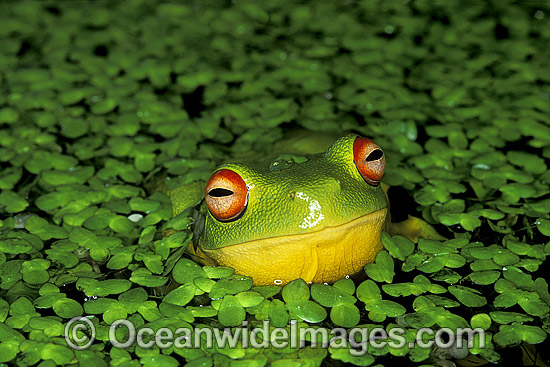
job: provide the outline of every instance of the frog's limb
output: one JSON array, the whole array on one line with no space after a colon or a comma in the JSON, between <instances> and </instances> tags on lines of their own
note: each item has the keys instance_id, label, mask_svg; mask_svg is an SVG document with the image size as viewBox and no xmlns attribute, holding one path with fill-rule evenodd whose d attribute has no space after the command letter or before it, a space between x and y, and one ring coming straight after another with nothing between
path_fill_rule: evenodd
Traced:
<instances>
[{"instance_id":1,"label":"frog's limb","mask_svg":"<svg viewBox=\"0 0 550 367\"><path fill-rule=\"evenodd\" d=\"M152 180L145 185L148 192L161 192L167 195L172 203L172 217L175 217L188 208L196 206L204 197L204 192L205 182L201 181L195 181L185 184L178 185L177 182L173 182L164 176L160 176L153 180Z\"/></svg>"},{"instance_id":2,"label":"frog's limb","mask_svg":"<svg viewBox=\"0 0 550 367\"><path fill-rule=\"evenodd\" d=\"M199 248L197 247L191 242L188 246L187 249L187 253L189 254L193 261L205 265L215 266L219 264L218 263L207 255Z\"/></svg>"},{"instance_id":3,"label":"frog's limb","mask_svg":"<svg viewBox=\"0 0 550 367\"><path fill-rule=\"evenodd\" d=\"M392 223L388 213L388 219L386 223L385 230L391 235L401 235L409 239L414 242L418 242L418 238L423 238L435 240L445 240L430 224L421 219L409 215L407 219L400 222ZM389 204L388 191L390 187L383 183L381 185L386 195Z\"/></svg>"},{"instance_id":4,"label":"frog's limb","mask_svg":"<svg viewBox=\"0 0 550 367\"><path fill-rule=\"evenodd\" d=\"M203 199L204 195L204 191L205 183L201 181L196 181L175 188L173 189L169 189L165 192L169 197L172 203L172 212L173 218L188 208L195 206Z\"/></svg>"},{"instance_id":5,"label":"frog's limb","mask_svg":"<svg viewBox=\"0 0 550 367\"><path fill-rule=\"evenodd\" d=\"M390 188L391 187L383 182L381 182L381 186L386 196L386 198L389 206L389 202L388 191Z\"/></svg>"},{"instance_id":6,"label":"frog's limb","mask_svg":"<svg viewBox=\"0 0 550 367\"><path fill-rule=\"evenodd\" d=\"M409 239L414 242L417 242L419 238L423 238L435 240L445 240L430 224L418 218L409 215L407 219L403 221L395 223L388 223L386 227L386 231L391 235L401 235Z\"/></svg>"}]
</instances>

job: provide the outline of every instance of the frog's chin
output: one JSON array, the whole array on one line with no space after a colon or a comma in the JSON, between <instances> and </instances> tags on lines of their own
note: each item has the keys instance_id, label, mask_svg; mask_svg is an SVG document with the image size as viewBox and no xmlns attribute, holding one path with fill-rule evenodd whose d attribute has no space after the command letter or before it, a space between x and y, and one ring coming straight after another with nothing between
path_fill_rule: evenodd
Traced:
<instances>
[{"instance_id":1,"label":"frog's chin","mask_svg":"<svg viewBox=\"0 0 550 367\"><path fill-rule=\"evenodd\" d=\"M366 264L374 261L376 255L382 248L380 238L381 232L385 225L387 214L387 208L383 208L341 225L327 228L315 232L262 239L229 246L214 250L202 250L199 257L217 264L234 268L236 273L253 277L254 285L283 285L295 279L301 278L307 282L322 283L331 283L357 272Z\"/></svg>"}]
</instances>

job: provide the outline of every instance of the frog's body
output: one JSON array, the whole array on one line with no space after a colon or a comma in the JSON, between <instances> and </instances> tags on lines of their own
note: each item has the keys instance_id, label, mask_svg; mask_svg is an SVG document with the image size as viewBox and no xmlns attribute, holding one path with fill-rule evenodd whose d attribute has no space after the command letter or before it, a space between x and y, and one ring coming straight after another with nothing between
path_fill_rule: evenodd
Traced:
<instances>
[{"instance_id":1,"label":"frog's body","mask_svg":"<svg viewBox=\"0 0 550 367\"><path fill-rule=\"evenodd\" d=\"M256 285L273 284L285 284L294 279L301 278L308 282L332 282L357 272L366 264L372 262L382 247L380 240L381 231L404 234L413 239L428 234L437 235L428 224L411 217L412 230L402 223L394 228L389 220L388 203L384 188L379 182L384 170L385 158L380 148L369 140L352 134L337 140L322 153L312 155L294 154L280 155L270 162L258 163L224 164L216 170L206 188L206 199L200 210L204 223L204 228L189 248L191 255L204 263L222 265L234 268L237 273L252 276ZM321 148L303 140L299 145L311 153L321 150L328 139L323 136ZM174 203L180 202L183 191L173 190L169 194ZM292 142L286 141L287 148Z\"/></svg>"}]
</instances>

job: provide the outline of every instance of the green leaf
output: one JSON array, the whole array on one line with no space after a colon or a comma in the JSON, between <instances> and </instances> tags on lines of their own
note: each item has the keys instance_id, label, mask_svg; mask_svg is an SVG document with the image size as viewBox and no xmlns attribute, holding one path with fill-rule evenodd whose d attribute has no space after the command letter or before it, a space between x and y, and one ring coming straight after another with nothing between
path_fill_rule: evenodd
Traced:
<instances>
[{"instance_id":1,"label":"green leaf","mask_svg":"<svg viewBox=\"0 0 550 367\"><path fill-rule=\"evenodd\" d=\"M382 314L391 317L397 317L403 315L406 311L405 307L396 302L388 300L380 300L365 304L365 307L367 310L378 314Z\"/></svg>"},{"instance_id":2,"label":"green leaf","mask_svg":"<svg viewBox=\"0 0 550 367\"><path fill-rule=\"evenodd\" d=\"M491 324L491 317L485 313L484 313L473 315L470 322L470 324L474 329L477 328L482 328L483 330L487 330L490 328Z\"/></svg>"},{"instance_id":3,"label":"green leaf","mask_svg":"<svg viewBox=\"0 0 550 367\"><path fill-rule=\"evenodd\" d=\"M140 364L146 367L156 367L160 366L173 367L178 367L180 364L176 359L167 355L160 354L153 356L145 356L140 359Z\"/></svg>"},{"instance_id":4,"label":"green leaf","mask_svg":"<svg viewBox=\"0 0 550 367\"><path fill-rule=\"evenodd\" d=\"M28 298L24 297L19 297L11 304L10 309L10 314L13 315L25 315L32 316L35 312L35 310L32 304Z\"/></svg>"},{"instance_id":5,"label":"green leaf","mask_svg":"<svg viewBox=\"0 0 550 367\"><path fill-rule=\"evenodd\" d=\"M161 274L164 270L163 263L161 256L162 255L151 255L144 258L143 261L146 267L152 272L157 274Z\"/></svg>"},{"instance_id":6,"label":"green leaf","mask_svg":"<svg viewBox=\"0 0 550 367\"><path fill-rule=\"evenodd\" d=\"M529 322L533 320L533 317L526 315L522 313L513 312L499 311L494 311L490 313L491 319L500 324L508 324L516 322L521 323Z\"/></svg>"},{"instance_id":7,"label":"green leaf","mask_svg":"<svg viewBox=\"0 0 550 367\"><path fill-rule=\"evenodd\" d=\"M16 357L20 350L19 349L19 342L15 341L8 340L0 343L0 363L4 363L8 362L12 360Z\"/></svg>"},{"instance_id":8,"label":"green leaf","mask_svg":"<svg viewBox=\"0 0 550 367\"><path fill-rule=\"evenodd\" d=\"M115 321L121 319L126 319L128 314L126 310L123 305L119 304L114 304L106 310L102 315L104 323L111 324Z\"/></svg>"},{"instance_id":9,"label":"green leaf","mask_svg":"<svg viewBox=\"0 0 550 367\"><path fill-rule=\"evenodd\" d=\"M481 226L481 220L476 216L470 213L463 213L461 216L460 223L463 228L468 231L472 231L480 226Z\"/></svg>"},{"instance_id":10,"label":"green leaf","mask_svg":"<svg viewBox=\"0 0 550 367\"><path fill-rule=\"evenodd\" d=\"M429 294L428 293L425 297L436 306L440 306L445 308L456 307L460 306L460 303L445 297ZM414 309L414 304L413 307Z\"/></svg>"},{"instance_id":11,"label":"green leaf","mask_svg":"<svg viewBox=\"0 0 550 367\"><path fill-rule=\"evenodd\" d=\"M544 173L547 169L544 159L536 155L525 152L519 151L507 151L506 155L510 163L515 165L528 172L536 174L540 174Z\"/></svg>"},{"instance_id":12,"label":"green leaf","mask_svg":"<svg viewBox=\"0 0 550 367\"><path fill-rule=\"evenodd\" d=\"M119 253L111 257L107 263L107 268L115 270L123 269L125 268L131 263L132 259L132 255L129 253Z\"/></svg>"},{"instance_id":13,"label":"green leaf","mask_svg":"<svg viewBox=\"0 0 550 367\"><path fill-rule=\"evenodd\" d=\"M528 198L533 197L536 193L536 189L532 186L524 184L518 183L511 183L500 187L499 190L503 193L503 197L507 202L512 203L516 203L522 198Z\"/></svg>"},{"instance_id":14,"label":"green leaf","mask_svg":"<svg viewBox=\"0 0 550 367\"><path fill-rule=\"evenodd\" d=\"M270 285L266 286L256 286L251 289L253 290L260 293L261 294L266 298L270 298L275 296L276 295L280 292L281 292L282 287L274 285Z\"/></svg>"},{"instance_id":15,"label":"green leaf","mask_svg":"<svg viewBox=\"0 0 550 367\"><path fill-rule=\"evenodd\" d=\"M33 303L34 303L35 307L40 308L52 308L54 303L61 299L66 298L66 295L62 293L49 293L35 299Z\"/></svg>"},{"instance_id":16,"label":"green leaf","mask_svg":"<svg viewBox=\"0 0 550 367\"><path fill-rule=\"evenodd\" d=\"M466 260L462 255L456 254L447 254L441 256L441 259L445 266L449 268L460 268L466 264Z\"/></svg>"},{"instance_id":17,"label":"green leaf","mask_svg":"<svg viewBox=\"0 0 550 367\"><path fill-rule=\"evenodd\" d=\"M185 258L181 258L175 265L172 273L174 280L178 282L183 284L188 283L192 284L194 279L197 277L208 277L207 273L197 264L191 260Z\"/></svg>"},{"instance_id":18,"label":"green leaf","mask_svg":"<svg viewBox=\"0 0 550 367\"><path fill-rule=\"evenodd\" d=\"M22 169L18 167L10 167L12 168L7 168L0 171L0 190L12 190L15 185L22 177Z\"/></svg>"},{"instance_id":19,"label":"green leaf","mask_svg":"<svg viewBox=\"0 0 550 367\"><path fill-rule=\"evenodd\" d=\"M419 250L427 253L440 255L447 254L456 253L457 251L454 246L444 243L437 241L427 239L423 238L419 238L418 242L418 246Z\"/></svg>"},{"instance_id":20,"label":"green leaf","mask_svg":"<svg viewBox=\"0 0 550 367\"><path fill-rule=\"evenodd\" d=\"M56 238L60 239L68 237L67 231L63 228L55 225L49 224L46 220L35 215L31 215L25 222L25 227L29 232L38 236L44 240L48 240L52 238Z\"/></svg>"},{"instance_id":21,"label":"green leaf","mask_svg":"<svg viewBox=\"0 0 550 367\"><path fill-rule=\"evenodd\" d=\"M81 119L75 119L69 118L63 120L63 123L61 127L61 134L66 137L74 139L84 135L89 132L89 125L88 121Z\"/></svg>"},{"instance_id":22,"label":"green leaf","mask_svg":"<svg viewBox=\"0 0 550 367\"><path fill-rule=\"evenodd\" d=\"M343 303L355 303L355 298L342 292L337 288L329 285L319 284L313 284L311 287L311 295L312 299L321 305L325 307L332 307L338 304Z\"/></svg>"},{"instance_id":23,"label":"green leaf","mask_svg":"<svg viewBox=\"0 0 550 367\"><path fill-rule=\"evenodd\" d=\"M518 295L518 299L517 303L522 307L524 311L533 316L542 316L550 312L550 307L544 302L539 299L538 294L532 292L528 292L520 295Z\"/></svg>"},{"instance_id":24,"label":"green leaf","mask_svg":"<svg viewBox=\"0 0 550 367\"><path fill-rule=\"evenodd\" d=\"M162 315L158 309L157 304L156 302L152 301L146 301L139 306L138 309L139 314L146 320L149 321L153 321L158 320L163 317L162 316Z\"/></svg>"},{"instance_id":25,"label":"green leaf","mask_svg":"<svg viewBox=\"0 0 550 367\"><path fill-rule=\"evenodd\" d=\"M310 291L309 287L305 281L301 279L297 279L292 281L285 285L282 291L282 296L285 302L289 303L290 302L299 302L308 300L310 297Z\"/></svg>"},{"instance_id":26,"label":"green leaf","mask_svg":"<svg viewBox=\"0 0 550 367\"><path fill-rule=\"evenodd\" d=\"M202 291L207 293L211 292L212 288L216 283L214 280L207 278L202 277L199 277L195 278L193 283L196 287Z\"/></svg>"},{"instance_id":27,"label":"green leaf","mask_svg":"<svg viewBox=\"0 0 550 367\"><path fill-rule=\"evenodd\" d=\"M32 245L27 240L20 238L9 238L0 240L0 251L4 253L12 254L16 254L27 253L32 249Z\"/></svg>"},{"instance_id":28,"label":"green leaf","mask_svg":"<svg viewBox=\"0 0 550 367\"><path fill-rule=\"evenodd\" d=\"M76 316L79 316L83 314L83 308L79 303L72 299L65 298L57 301L53 304L53 309L55 313L59 316L63 318L72 318Z\"/></svg>"},{"instance_id":29,"label":"green leaf","mask_svg":"<svg viewBox=\"0 0 550 367\"><path fill-rule=\"evenodd\" d=\"M352 279L348 279L344 278L334 283L333 286L341 291L346 294L352 295L355 291L355 284Z\"/></svg>"},{"instance_id":30,"label":"green leaf","mask_svg":"<svg viewBox=\"0 0 550 367\"><path fill-rule=\"evenodd\" d=\"M3 299L0 299L0 323L3 323L5 320L8 314L9 309L9 305L7 301Z\"/></svg>"},{"instance_id":31,"label":"green leaf","mask_svg":"<svg viewBox=\"0 0 550 367\"><path fill-rule=\"evenodd\" d=\"M89 166L83 166L70 171L53 170L47 171L43 171L41 174L43 181L49 185L58 186L70 184L84 184L87 180L93 176L94 171L93 167Z\"/></svg>"},{"instance_id":32,"label":"green leaf","mask_svg":"<svg viewBox=\"0 0 550 367\"><path fill-rule=\"evenodd\" d=\"M151 153L137 153L134 161L134 165L138 171L143 172L148 172L153 170L155 166L155 154Z\"/></svg>"},{"instance_id":33,"label":"green leaf","mask_svg":"<svg viewBox=\"0 0 550 367\"><path fill-rule=\"evenodd\" d=\"M134 223L131 222L127 217L121 216L115 216L110 220L109 225L109 227L114 231L118 233L121 233L126 234L131 232L134 227Z\"/></svg>"},{"instance_id":34,"label":"green leaf","mask_svg":"<svg viewBox=\"0 0 550 367\"><path fill-rule=\"evenodd\" d=\"M366 354L357 356L350 352L350 348L335 348L329 347L330 355L332 359L339 360L347 364L355 365L360 366L369 366L375 362L375 358L370 354Z\"/></svg>"},{"instance_id":35,"label":"green leaf","mask_svg":"<svg viewBox=\"0 0 550 367\"><path fill-rule=\"evenodd\" d=\"M526 288L530 287L533 283L531 276L525 273L520 269L514 266L508 266L503 269L502 274L503 272L504 279L511 281L516 287L521 288Z\"/></svg>"},{"instance_id":36,"label":"green leaf","mask_svg":"<svg viewBox=\"0 0 550 367\"><path fill-rule=\"evenodd\" d=\"M101 236L94 237L90 237L85 239L81 245L86 248L91 249L112 249L118 246L122 243L122 239L117 237Z\"/></svg>"},{"instance_id":37,"label":"green leaf","mask_svg":"<svg viewBox=\"0 0 550 367\"><path fill-rule=\"evenodd\" d=\"M252 279L249 277L238 275L234 275L221 279L213 286L209 294L211 298L215 299L223 297L226 295L233 295L242 292L247 291L251 289L253 284Z\"/></svg>"},{"instance_id":38,"label":"green leaf","mask_svg":"<svg viewBox=\"0 0 550 367\"><path fill-rule=\"evenodd\" d=\"M45 360L49 360L50 359L54 361L57 365L65 365L70 364L74 357L74 352L69 348L61 345L50 343L48 343L42 346L41 354L41 358Z\"/></svg>"},{"instance_id":39,"label":"green leaf","mask_svg":"<svg viewBox=\"0 0 550 367\"><path fill-rule=\"evenodd\" d=\"M160 206L160 202L155 200L144 199L139 197L133 197L129 202L130 208L134 211L140 211L145 213L149 213L154 211L158 209Z\"/></svg>"},{"instance_id":40,"label":"green leaf","mask_svg":"<svg viewBox=\"0 0 550 367\"><path fill-rule=\"evenodd\" d=\"M127 291L119 295L118 299L124 306L129 313L132 313L136 311L140 305L148 299L147 292L143 288L139 287L140 288L134 288Z\"/></svg>"},{"instance_id":41,"label":"green leaf","mask_svg":"<svg viewBox=\"0 0 550 367\"><path fill-rule=\"evenodd\" d=\"M149 226L144 228L141 232L138 242L138 244L142 245L150 243L154 239L156 232L156 227L154 226Z\"/></svg>"},{"instance_id":42,"label":"green leaf","mask_svg":"<svg viewBox=\"0 0 550 367\"><path fill-rule=\"evenodd\" d=\"M541 218L539 218L536 223L537 225L538 230L544 235L546 236L550 236L550 220Z\"/></svg>"},{"instance_id":43,"label":"green leaf","mask_svg":"<svg viewBox=\"0 0 550 367\"><path fill-rule=\"evenodd\" d=\"M470 274L465 278L471 280L474 284L487 285L495 283L499 278L501 273L499 271L493 270L487 270L483 271L477 271Z\"/></svg>"},{"instance_id":44,"label":"green leaf","mask_svg":"<svg viewBox=\"0 0 550 367\"><path fill-rule=\"evenodd\" d=\"M380 289L374 281L370 280L366 280L359 285L356 292L357 298L366 304L377 301L382 299Z\"/></svg>"},{"instance_id":45,"label":"green leaf","mask_svg":"<svg viewBox=\"0 0 550 367\"><path fill-rule=\"evenodd\" d=\"M408 314L405 316L405 320L411 327L418 328L425 327L429 327L433 326L436 322L438 317L443 313L443 309L439 307L435 308L428 308L422 309L413 313Z\"/></svg>"},{"instance_id":46,"label":"green leaf","mask_svg":"<svg viewBox=\"0 0 550 367\"><path fill-rule=\"evenodd\" d=\"M431 276L432 279L436 281L440 281L445 282L449 284L454 284L459 282L462 278L462 276L458 273L452 270L447 268L443 268L443 269L437 272Z\"/></svg>"},{"instance_id":47,"label":"green leaf","mask_svg":"<svg viewBox=\"0 0 550 367\"><path fill-rule=\"evenodd\" d=\"M191 311L192 315L195 317L212 317L217 315L217 310L215 310L212 306L208 306L198 307L187 306L187 309Z\"/></svg>"},{"instance_id":48,"label":"green leaf","mask_svg":"<svg viewBox=\"0 0 550 367\"><path fill-rule=\"evenodd\" d=\"M455 296L461 303L468 307L479 307L484 306L487 302L486 298L478 294L481 293L474 289L462 286L453 286L448 287L449 292Z\"/></svg>"},{"instance_id":49,"label":"green leaf","mask_svg":"<svg viewBox=\"0 0 550 367\"><path fill-rule=\"evenodd\" d=\"M49 266L49 261L45 261L41 259L33 259L35 260L27 261L23 262L21 271L24 281L31 284L43 284L47 282L50 278L47 270Z\"/></svg>"},{"instance_id":50,"label":"green leaf","mask_svg":"<svg viewBox=\"0 0 550 367\"><path fill-rule=\"evenodd\" d=\"M417 284L411 283L397 283L395 284L386 284L382 286L384 292L394 297L414 295L419 295L427 291L428 289Z\"/></svg>"},{"instance_id":51,"label":"green leaf","mask_svg":"<svg viewBox=\"0 0 550 367\"><path fill-rule=\"evenodd\" d=\"M108 98L103 100L102 100L91 106L91 109L94 114L101 115L106 114L114 110L117 106L117 102L113 99Z\"/></svg>"},{"instance_id":52,"label":"green leaf","mask_svg":"<svg viewBox=\"0 0 550 367\"><path fill-rule=\"evenodd\" d=\"M445 264L445 259L441 256L435 257L437 256L430 256L419 264L417 267L418 270L427 273L434 273L444 268ZM406 259L410 259L413 255Z\"/></svg>"},{"instance_id":53,"label":"green leaf","mask_svg":"<svg viewBox=\"0 0 550 367\"><path fill-rule=\"evenodd\" d=\"M314 302L309 300L303 300L301 301L293 301L287 302L287 306L290 313L303 320L310 323L317 323L323 321L327 317L327 313L325 309L321 306Z\"/></svg>"},{"instance_id":54,"label":"green leaf","mask_svg":"<svg viewBox=\"0 0 550 367\"><path fill-rule=\"evenodd\" d=\"M333 307L330 312L330 317L332 321L337 325L344 327L352 327L358 324L360 320L360 314L358 309L355 305L348 303L342 303Z\"/></svg>"},{"instance_id":55,"label":"green leaf","mask_svg":"<svg viewBox=\"0 0 550 367\"><path fill-rule=\"evenodd\" d=\"M133 272L129 280L135 283L143 286L152 287L158 287L164 285L168 281L167 277L152 275L148 269L140 268Z\"/></svg>"},{"instance_id":56,"label":"green leaf","mask_svg":"<svg viewBox=\"0 0 550 367\"><path fill-rule=\"evenodd\" d=\"M499 270L502 268L496 264L490 259L485 259L483 260L476 260L471 263L470 262L470 267L473 271L478 272L476 271L495 270Z\"/></svg>"},{"instance_id":57,"label":"green leaf","mask_svg":"<svg viewBox=\"0 0 550 367\"><path fill-rule=\"evenodd\" d=\"M503 266L508 266L513 265L518 263L520 259L517 255L509 251L507 251L499 254L494 257L493 260L496 264Z\"/></svg>"},{"instance_id":58,"label":"green leaf","mask_svg":"<svg viewBox=\"0 0 550 367\"><path fill-rule=\"evenodd\" d=\"M122 293L128 290L132 285L130 281L125 279L109 279L97 282L90 286L85 288L85 293L90 296L107 296L113 294L117 294Z\"/></svg>"},{"instance_id":59,"label":"green leaf","mask_svg":"<svg viewBox=\"0 0 550 367\"><path fill-rule=\"evenodd\" d=\"M519 344L524 341L530 344L536 344L545 340L547 336L545 332L540 327L528 325L516 324L511 325L502 325L499 331L494 335L493 340L502 347L506 347Z\"/></svg>"},{"instance_id":60,"label":"green leaf","mask_svg":"<svg viewBox=\"0 0 550 367\"><path fill-rule=\"evenodd\" d=\"M271 323L274 327L283 327L287 325L289 321L289 315L285 305L282 301L275 299L270 303L268 312Z\"/></svg>"},{"instance_id":61,"label":"green leaf","mask_svg":"<svg viewBox=\"0 0 550 367\"><path fill-rule=\"evenodd\" d=\"M8 107L3 107L5 108L0 109L0 123L12 124L18 121L20 117L20 113L16 110L12 108Z\"/></svg>"},{"instance_id":62,"label":"green leaf","mask_svg":"<svg viewBox=\"0 0 550 367\"><path fill-rule=\"evenodd\" d=\"M383 250L378 253L376 257L375 262L365 265L365 270L368 276L374 280L378 282L384 282L391 283L395 274L394 269L394 265L392 257L390 256L388 252Z\"/></svg>"},{"instance_id":63,"label":"green leaf","mask_svg":"<svg viewBox=\"0 0 550 367\"><path fill-rule=\"evenodd\" d=\"M245 319L246 313L243 307L236 296L228 295L222 299L218 312L218 319L222 325L227 326L240 326Z\"/></svg>"},{"instance_id":64,"label":"green leaf","mask_svg":"<svg viewBox=\"0 0 550 367\"><path fill-rule=\"evenodd\" d=\"M10 190L3 190L0 194L0 210L4 210L8 213L15 213L23 211L29 204L26 200L16 193Z\"/></svg>"},{"instance_id":65,"label":"green leaf","mask_svg":"<svg viewBox=\"0 0 550 367\"><path fill-rule=\"evenodd\" d=\"M237 294L236 297L242 306L246 308L256 306L263 302L264 298L260 293L253 291L246 291Z\"/></svg>"},{"instance_id":66,"label":"green leaf","mask_svg":"<svg viewBox=\"0 0 550 367\"><path fill-rule=\"evenodd\" d=\"M402 236L398 235L391 237L384 231L381 236L382 243L384 247L388 251L391 256L405 262L405 258L413 253L415 246L413 242L406 238Z\"/></svg>"},{"instance_id":67,"label":"green leaf","mask_svg":"<svg viewBox=\"0 0 550 367\"><path fill-rule=\"evenodd\" d=\"M210 266L204 266L203 269L209 278L214 279L224 278L229 276L233 274L235 270L230 268L219 266L214 267Z\"/></svg>"},{"instance_id":68,"label":"green leaf","mask_svg":"<svg viewBox=\"0 0 550 367\"><path fill-rule=\"evenodd\" d=\"M194 318L190 310L183 307L163 302L159 306L159 311L165 316L169 318L174 319L183 320L190 323L194 322Z\"/></svg>"}]
</instances>

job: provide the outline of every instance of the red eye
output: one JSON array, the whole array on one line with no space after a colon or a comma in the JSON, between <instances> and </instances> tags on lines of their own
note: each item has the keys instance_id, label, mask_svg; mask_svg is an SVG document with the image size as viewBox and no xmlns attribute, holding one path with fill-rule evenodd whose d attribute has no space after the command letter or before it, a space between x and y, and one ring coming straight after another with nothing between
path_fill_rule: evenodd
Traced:
<instances>
[{"instance_id":1,"label":"red eye","mask_svg":"<svg viewBox=\"0 0 550 367\"><path fill-rule=\"evenodd\" d=\"M246 184L239 174L229 169L221 169L213 174L206 186L205 199L207 205L212 215L217 219L221 221L229 221L239 216L245 208L247 203L248 190Z\"/></svg>"},{"instance_id":2,"label":"red eye","mask_svg":"<svg viewBox=\"0 0 550 367\"><path fill-rule=\"evenodd\" d=\"M384 173L385 167L385 156L382 150L377 144L366 138L361 137L357 137L354 142L353 148L354 162L358 170L367 183L368 183L377 187Z\"/></svg>"}]
</instances>

